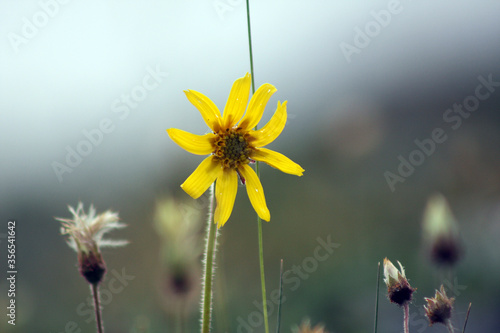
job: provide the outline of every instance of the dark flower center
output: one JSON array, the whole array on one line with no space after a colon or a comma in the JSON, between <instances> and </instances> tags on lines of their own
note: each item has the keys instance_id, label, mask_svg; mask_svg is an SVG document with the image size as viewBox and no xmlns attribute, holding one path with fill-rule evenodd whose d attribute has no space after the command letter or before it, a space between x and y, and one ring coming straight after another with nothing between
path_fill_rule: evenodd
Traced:
<instances>
[{"instance_id":1,"label":"dark flower center","mask_svg":"<svg viewBox=\"0 0 500 333\"><path fill-rule=\"evenodd\" d=\"M220 161L225 168L231 168L236 169L241 165L246 164L250 162L249 156L252 149L247 140L248 134L243 134L237 129L227 129L224 131L218 131L214 144L215 148L214 153L215 158Z\"/></svg>"}]
</instances>

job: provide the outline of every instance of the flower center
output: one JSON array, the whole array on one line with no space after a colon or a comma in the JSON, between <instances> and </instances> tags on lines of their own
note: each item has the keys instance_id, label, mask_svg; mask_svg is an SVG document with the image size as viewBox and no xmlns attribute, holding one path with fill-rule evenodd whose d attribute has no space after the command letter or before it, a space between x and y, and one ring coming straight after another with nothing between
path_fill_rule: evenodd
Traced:
<instances>
[{"instance_id":1,"label":"flower center","mask_svg":"<svg viewBox=\"0 0 500 333\"><path fill-rule=\"evenodd\" d=\"M218 131L214 144L215 148L214 154L215 158L219 160L225 168L230 168L237 169L240 165L250 163L249 156L251 152L251 148L246 138L248 136L242 133L237 130L229 129Z\"/></svg>"}]
</instances>

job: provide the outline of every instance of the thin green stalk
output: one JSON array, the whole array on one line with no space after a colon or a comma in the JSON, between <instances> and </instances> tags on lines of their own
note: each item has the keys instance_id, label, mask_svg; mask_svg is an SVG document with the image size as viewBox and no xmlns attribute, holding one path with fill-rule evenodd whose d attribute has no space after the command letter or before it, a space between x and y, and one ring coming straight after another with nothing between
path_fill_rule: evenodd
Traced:
<instances>
[{"instance_id":1,"label":"thin green stalk","mask_svg":"<svg viewBox=\"0 0 500 333\"><path fill-rule=\"evenodd\" d=\"M99 333L103 333L104 329L102 321L102 313L100 305L100 299L99 295L98 284L97 283L95 284L91 284L91 291L94 302L95 315L96 319L97 327L97 332Z\"/></svg>"},{"instance_id":2,"label":"thin green stalk","mask_svg":"<svg viewBox=\"0 0 500 333\"><path fill-rule=\"evenodd\" d=\"M284 275L283 268L283 259L281 259L280 266L280 282L279 286L280 290L279 297L278 311L277 318L277 328L276 333L279 333L280 329L281 315L282 302L283 290L283 273Z\"/></svg>"},{"instance_id":3,"label":"thin green stalk","mask_svg":"<svg viewBox=\"0 0 500 333\"><path fill-rule=\"evenodd\" d=\"M266 291L265 282L264 263L263 252L262 229L262 222L259 216L257 214L258 231L259 247L259 251L260 269L263 304L263 312L265 329L265 333L269 333ZM247 19L248 37L249 44L250 66L251 73L252 91L253 95L255 92L255 79L253 62L253 58L252 41L251 34L250 11L249 0L246 0ZM257 160L256 165L256 175L260 178L259 166L259 162ZM257 131L257 126L255 128Z\"/></svg>"},{"instance_id":4,"label":"thin green stalk","mask_svg":"<svg viewBox=\"0 0 500 333\"><path fill-rule=\"evenodd\" d=\"M258 225L259 250L260 265L261 285L262 286L263 310L265 330L266 333L269 333L268 319L267 306L266 291L265 282L264 263L263 252L262 229L262 222L260 218L261 217L257 217Z\"/></svg>"},{"instance_id":5,"label":"thin green stalk","mask_svg":"<svg viewBox=\"0 0 500 333\"><path fill-rule=\"evenodd\" d=\"M374 333L377 333L378 319L378 313L379 295L380 277L380 262L378 262L377 277L376 295L375 308L374 330Z\"/></svg>"},{"instance_id":6,"label":"thin green stalk","mask_svg":"<svg viewBox=\"0 0 500 333\"><path fill-rule=\"evenodd\" d=\"M213 281L215 265L215 249L217 244L216 240L217 236L217 227L213 222L213 215L214 191L214 184L212 184L210 188L210 199L208 216L207 221L207 233L206 246L204 260L203 294L202 295L202 318L201 333L210 333L211 315L212 309L213 287Z\"/></svg>"},{"instance_id":7,"label":"thin green stalk","mask_svg":"<svg viewBox=\"0 0 500 333\"><path fill-rule=\"evenodd\" d=\"M250 62L251 75L252 89L252 93L255 93L254 75L253 58L252 45L251 30L250 17L250 13L249 0L246 0L247 21L248 33L249 48Z\"/></svg>"}]
</instances>

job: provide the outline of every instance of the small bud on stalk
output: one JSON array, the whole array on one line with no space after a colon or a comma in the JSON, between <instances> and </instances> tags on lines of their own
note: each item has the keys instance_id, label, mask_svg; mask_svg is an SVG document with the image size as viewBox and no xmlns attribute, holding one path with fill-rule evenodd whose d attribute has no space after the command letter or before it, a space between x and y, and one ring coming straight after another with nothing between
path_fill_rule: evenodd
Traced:
<instances>
[{"instance_id":1,"label":"small bud on stalk","mask_svg":"<svg viewBox=\"0 0 500 333\"><path fill-rule=\"evenodd\" d=\"M428 318L431 326L436 323L441 323L448 326L453 308L454 298L448 298L442 284L439 292L437 289L434 298L424 298L427 302L426 307L424 304L425 311Z\"/></svg>"}]
</instances>

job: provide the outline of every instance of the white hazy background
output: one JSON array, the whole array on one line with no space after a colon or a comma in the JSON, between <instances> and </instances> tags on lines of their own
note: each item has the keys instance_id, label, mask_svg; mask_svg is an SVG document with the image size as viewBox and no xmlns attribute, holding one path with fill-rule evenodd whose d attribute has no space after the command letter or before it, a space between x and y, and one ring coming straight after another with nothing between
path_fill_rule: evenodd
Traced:
<instances>
[{"instance_id":1,"label":"white hazy background","mask_svg":"<svg viewBox=\"0 0 500 333\"><path fill-rule=\"evenodd\" d=\"M201 134L207 130L197 111L187 100L182 91L190 88L205 93L222 109L233 81L249 70L249 63L245 5L243 1L93 1L43 2L58 4L58 8L43 27L16 50L8 34L21 35L25 17L33 23L33 16L42 10L39 1L1 1L0 6L0 136L2 147L0 202L35 192L70 191L80 184L99 184L103 181L127 187L167 171L180 158L189 158L166 135L165 129L175 127ZM298 140L291 134L302 129L317 126L325 115L341 112L339 105L391 92L401 86L421 85L422 89L435 89L436 82L457 70L479 73L498 68L500 26L497 15L500 11L500 3L486 1L478 3L447 1L431 4L401 0L401 9L360 54L354 54L349 64L339 46L343 42L353 45L355 27L363 28L366 23L374 20L369 12L387 9L389 2L273 1L254 1L251 6L256 84L271 82L279 89L270 103L265 117L269 118L278 100L288 99L291 121L278 145ZM51 164L55 161L64 163L67 146L74 148L84 137L81 131L95 129L103 118L111 118L115 127L81 164L59 182ZM169 75L123 120L112 109L113 102L142 82L148 67L158 67Z\"/></svg>"}]
</instances>

